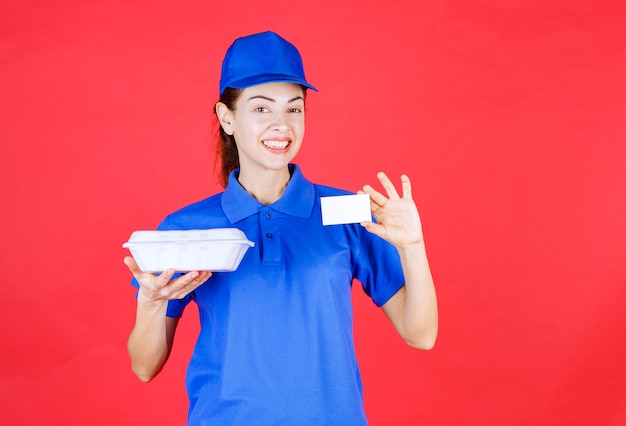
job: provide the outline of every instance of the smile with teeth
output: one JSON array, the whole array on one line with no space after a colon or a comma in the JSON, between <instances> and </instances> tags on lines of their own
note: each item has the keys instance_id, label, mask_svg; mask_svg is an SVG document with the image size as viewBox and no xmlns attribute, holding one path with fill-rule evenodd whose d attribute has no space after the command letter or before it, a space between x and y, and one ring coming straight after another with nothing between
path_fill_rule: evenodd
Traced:
<instances>
[{"instance_id":1,"label":"smile with teeth","mask_svg":"<svg viewBox=\"0 0 626 426\"><path fill-rule=\"evenodd\" d=\"M282 149L286 148L289 144L289 140L263 140L262 143L267 147L273 149Z\"/></svg>"}]
</instances>

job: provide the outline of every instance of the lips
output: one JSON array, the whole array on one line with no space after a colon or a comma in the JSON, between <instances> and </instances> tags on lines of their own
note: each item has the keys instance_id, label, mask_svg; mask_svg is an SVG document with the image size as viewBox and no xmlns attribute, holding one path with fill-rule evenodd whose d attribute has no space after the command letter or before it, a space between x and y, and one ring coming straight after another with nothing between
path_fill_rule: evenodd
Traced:
<instances>
[{"instance_id":1,"label":"lips","mask_svg":"<svg viewBox=\"0 0 626 426\"><path fill-rule=\"evenodd\" d=\"M269 139L267 140L262 140L263 145L271 149L281 150L285 149L289 145L290 141L289 139Z\"/></svg>"}]
</instances>

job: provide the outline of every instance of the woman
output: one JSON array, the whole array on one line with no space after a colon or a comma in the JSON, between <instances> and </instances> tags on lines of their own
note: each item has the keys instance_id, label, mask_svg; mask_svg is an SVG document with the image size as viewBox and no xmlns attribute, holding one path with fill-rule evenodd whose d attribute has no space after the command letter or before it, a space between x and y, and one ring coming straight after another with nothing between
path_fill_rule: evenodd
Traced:
<instances>
[{"instance_id":1,"label":"woman","mask_svg":"<svg viewBox=\"0 0 626 426\"><path fill-rule=\"evenodd\" d=\"M214 109L219 122L224 192L170 214L158 229L197 229L237 227L257 244L248 250L236 272L220 273L199 270L178 276L171 269L158 276L141 271L132 257L125 258L138 290L136 323L127 342L133 370L141 380L148 381L158 374L169 357L178 321L188 303L195 300L200 312L201 330L188 370L187 382L190 404L188 424L242 424L353 425L366 424L360 378L354 351L352 328L351 284L354 278L360 281L366 293L379 305L401 337L411 346L429 350L436 340L438 324L436 295L427 259L419 215L411 196L409 177L402 176L402 197L384 173L378 175L386 196L367 185L359 192L369 194L375 223L322 226L319 197L350 194L341 190L313 184L304 177L299 167L292 163L304 138L306 90L315 88L307 82L298 49L275 33L267 32L237 39L227 52L222 69L219 100Z\"/></svg>"}]
</instances>

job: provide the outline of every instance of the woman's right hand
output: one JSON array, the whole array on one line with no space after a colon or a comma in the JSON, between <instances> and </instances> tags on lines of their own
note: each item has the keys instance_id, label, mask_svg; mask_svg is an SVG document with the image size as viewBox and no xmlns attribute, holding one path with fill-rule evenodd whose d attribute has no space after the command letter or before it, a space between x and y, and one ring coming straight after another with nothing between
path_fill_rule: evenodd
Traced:
<instances>
[{"instance_id":1,"label":"woman's right hand","mask_svg":"<svg viewBox=\"0 0 626 426\"><path fill-rule=\"evenodd\" d=\"M170 280L176 272L171 269L165 271L159 275L141 271L135 260L132 256L125 256L124 262L140 285L138 296L138 301L158 302L160 301L164 302L175 299L181 299L204 283L212 276L212 272L206 271L192 271L180 276L173 280Z\"/></svg>"}]
</instances>

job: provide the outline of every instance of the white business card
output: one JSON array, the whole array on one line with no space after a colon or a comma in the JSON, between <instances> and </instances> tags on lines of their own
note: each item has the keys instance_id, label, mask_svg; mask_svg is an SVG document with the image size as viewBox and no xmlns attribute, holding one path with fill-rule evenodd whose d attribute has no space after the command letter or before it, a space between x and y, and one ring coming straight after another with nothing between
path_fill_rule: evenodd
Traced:
<instances>
[{"instance_id":1,"label":"white business card","mask_svg":"<svg viewBox=\"0 0 626 426\"><path fill-rule=\"evenodd\" d=\"M357 223L372 220L370 205L370 198L368 194L357 194L353 195L320 197L322 214L322 222L324 226L329 225Z\"/></svg>"}]
</instances>

